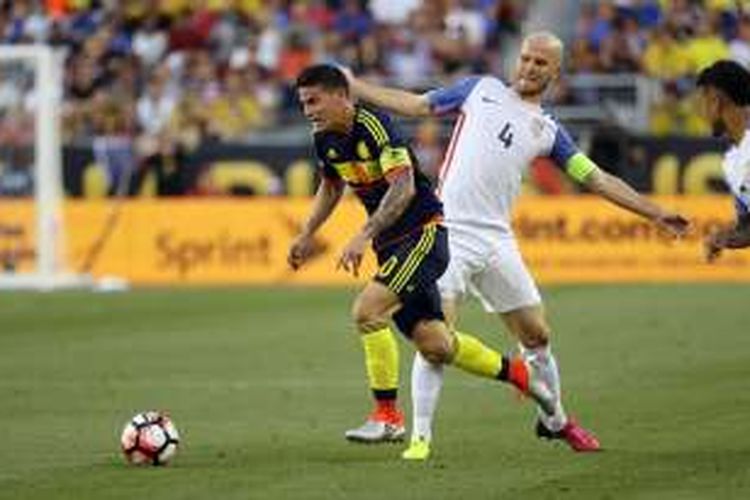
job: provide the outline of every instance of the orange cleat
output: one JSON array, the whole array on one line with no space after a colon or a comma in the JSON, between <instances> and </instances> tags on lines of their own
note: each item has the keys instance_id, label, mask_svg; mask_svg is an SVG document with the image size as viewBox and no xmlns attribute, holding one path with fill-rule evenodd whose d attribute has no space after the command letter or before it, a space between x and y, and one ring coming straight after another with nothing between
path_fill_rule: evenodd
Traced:
<instances>
[{"instance_id":1,"label":"orange cleat","mask_svg":"<svg viewBox=\"0 0 750 500\"><path fill-rule=\"evenodd\" d=\"M389 409L387 410L377 409L368 416L366 422L360 427L346 431L345 438L350 441L364 443L400 442L403 441L406 431L404 423L405 421L403 413L396 409Z\"/></svg>"},{"instance_id":2,"label":"orange cleat","mask_svg":"<svg viewBox=\"0 0 750 500\"><path fill-rule=\"evenodd\" d=\"M508 378L508 382L515 386L523 395L530 396L546 414L553 415L555 411L555 397L553 393L544 381L536 375L534 368L520 356L515 356L509 360Z\"/></svg>"}]
</instances>

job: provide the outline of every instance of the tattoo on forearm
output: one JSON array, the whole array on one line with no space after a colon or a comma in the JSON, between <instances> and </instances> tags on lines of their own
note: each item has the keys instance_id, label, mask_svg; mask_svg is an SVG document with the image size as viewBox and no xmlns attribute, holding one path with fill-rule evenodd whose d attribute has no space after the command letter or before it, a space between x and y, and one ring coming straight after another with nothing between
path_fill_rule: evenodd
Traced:
<instances>
[{"instance_id":1,"label":"tattoo on forearm","mask_svg":"<svg viewBox=\"0 0 750 500\"><path fill-rule=\"evenodd\" d=\"M403 213L409 204L413 195L413 174L409 169L394 179L376 211L368 220L364 229L370 236L374 236L393 224Z\"/></svg>"}]
</instances>

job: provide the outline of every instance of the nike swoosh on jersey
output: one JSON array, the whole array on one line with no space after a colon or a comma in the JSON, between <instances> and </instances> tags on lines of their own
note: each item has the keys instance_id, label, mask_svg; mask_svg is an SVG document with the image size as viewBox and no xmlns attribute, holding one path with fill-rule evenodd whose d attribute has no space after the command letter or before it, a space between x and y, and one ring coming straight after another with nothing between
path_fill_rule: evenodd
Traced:
<instances>
[{"instance_id":1,"label":"nike swoosh on jersey","mask_svg":"<svg viewBox=\"0 0 750 500\"><path fill-rule=\"evenodd\" d=\"M500 101L490 98L486 96L481 96L482 101L485 102L499 105L503 105L504 104Z\"/></svg>"}]
</instances>

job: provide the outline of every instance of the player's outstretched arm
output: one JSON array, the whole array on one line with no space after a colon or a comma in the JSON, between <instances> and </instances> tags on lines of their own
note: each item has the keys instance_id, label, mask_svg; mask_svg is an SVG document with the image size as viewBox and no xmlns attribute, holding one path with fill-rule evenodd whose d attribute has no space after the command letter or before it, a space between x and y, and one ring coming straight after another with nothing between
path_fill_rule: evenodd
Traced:
<instances>
[{"instance_id":1,"label":"player's outstretched arm","mask_svg":"<svg viewBox=\"0 0 750 500\"><path fill-rule=\"evenodd\" d=\"M619 178L597 168L588 175L583 182L588 188L616 205L650 220L676 236L683 236L689 228L690 223L686 218L679 214L667 211L640 194Z\"/></svg>"},{"instance_id":2,"label":"player's outstretched arm","mask_svg":"<svg viewBox=\"0 0 750 500\"><path fill-rule=\"evenodd\" d=\"M348 79L352 95L364 101L399 115L413 117L425 117L432 114L431 107L427 96L399 89L387 87L371 83L354 76L349 70L345 70L344 72Z\"/></svg>"},{"instance_id":3,"label":"player's outstretched arm","mask_svg":"<svg viewBox=\"0 0 750 500\"><path fill-rule=\"evenodd\" d=\"M301 230L290 246L287 259L290 266L295 270L299 268L309 256L313 247L313 237L316 232L331 215L341 198L344 188L343 182L337 180L329 179L324 176L322 179L315 196L312 210Z\"/></svg>"}]
</instances>

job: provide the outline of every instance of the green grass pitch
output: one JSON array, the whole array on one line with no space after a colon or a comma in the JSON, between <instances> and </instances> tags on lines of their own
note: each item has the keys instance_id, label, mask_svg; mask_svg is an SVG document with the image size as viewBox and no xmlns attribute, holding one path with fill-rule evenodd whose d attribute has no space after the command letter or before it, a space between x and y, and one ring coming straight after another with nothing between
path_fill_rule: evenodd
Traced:
<instances>
[{"instance_id":1,"label":"green grass pitch","mask_svg":"<svg viewBox=\"0 0 750 500\"><path fill-rule=\"evenodd\" d=\"M569 410L598 433L607 451L593 455L575 455L563 445L539 442L532 436L533 410L505 387L449 370L438 416L433 458L426 464L400 462L401 445L365 446L345 443L341 432L361 421L369 407L360 346L347 318L354 289L229 289L143 290L111 295L82 293L0 295L0 499L347 499L645 498L660 499L750 498L750 287L738 285L677 286L588 286L549 288L545 293ZM173 464L164 468L135 468L124 465L117 446L121 426L137 411L154 407L170 410L184 441ZM497 321L472 304L465 309L460 324L496 346L512 347ZM402 343L402 400L407 405L411 349Z\"/></svg>"}]
</instances>

